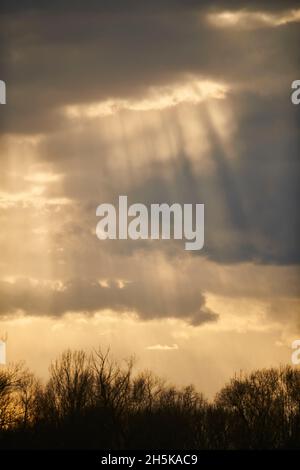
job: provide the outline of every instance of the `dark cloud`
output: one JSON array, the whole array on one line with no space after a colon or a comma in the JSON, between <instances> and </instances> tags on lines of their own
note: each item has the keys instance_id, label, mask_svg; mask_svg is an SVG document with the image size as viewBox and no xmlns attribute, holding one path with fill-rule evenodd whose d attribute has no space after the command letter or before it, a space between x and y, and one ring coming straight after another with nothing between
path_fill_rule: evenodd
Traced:
<instances>
[{"instance_id":1,"label":"dark cloud","mask_svg":"<svg viewBox=\"0 0 300 470\"><path fill-rule=\"evenodd\" d=\"M72 3L68 0L54 0L51 2L41 2L37 0L24 0L22 3L17 0L2 0L2 12L21 12L33 10L42 12L55 11L85 11L89 9L103 12L112 11L112 12L127 11L130 7L138 10L167 9L186 10L195 8L200 9L214 8L219 9L232 9L232 10L244 8L251 9L258 9L272 11L279 11L285 8L295 8L299 5L297 0L285 0L284 4L281 0L255 0L250 3L245 0L186 0L183 2L180 0L154 0L150 3L146 0L115 0L113 3L106 0L90 0L83 2L80 0L72 0Z\"/></svg>"},{"instance_id":2,"label":"dark cloud","mask_svg":"<svg viewBox=\"0 0 300 470\"><path fill-rule=\"evenodd\" d=\"M187 74L194 74L201 77L247 86L251 75L251 84L261 91L271 89L280 76L291 82L297 72L299 32L298 24L290 24L275 28L262 28L255 32L230 29L217 29L206 23L205 14L213 8L242 8L243 2L166 2L134 2L133 11L123 2L96 2L72 4L59 2L43 7L37 2L29 2L32 8L28 10L24 6L10 5L11 11L4 15L1 42L5 45L0 61L0 69L8 87L8 101L0 132L39 133L59 128L62 124L58 108L66 104L98 101L113 97L135 97L144 95L150 86L174 83ZM251 2L251 9L273 10L282 9L282 2ZM297 2L284 2L284 9L295 7Z\"/></svg>"},{"instance_id":3,"label":"dark cloud","mask_svg":"<svg viewBox=\"0 0 300 470\"><path fill-rule=\"evenodd\" d=\"M109 144L97 126L77 131L76 127L45 140L40 144L39 155L47 162L56 165L57 171L65 175L62 194L53 192L53 196L66 196L81 205L80 219L77 223L89 228L91 238L95 223L95 209L100 202L118 203L118 194L128 194L130 204L137 201L149 205L155 203L204 203L206 208L205 215L205 248L197 254L222 263L233 263L247 261L270 264L299 264L300 254L298 241L299 225L298 206L300 165L299 161L298 116L287 95L274 100L270 97L251 94L232 94L228 100L237 126L233 144L239 156L228 155L208 112L205 104L191 108L198 113L198 125L205 129L210 148L209 158L213 165L213 171L207 173L205 164L195 172L195 163L186 150L183 138L183 124L178 121L175 114L169 111L163 111L159 113L162 122L168 122L178 143L178 149L175 154L170 151L170 159L155 159L159 152L158 137L146 131L140 137L143 143L142 148L150 158L144 158L141 170L132 171L135 159L143 157L130 152L126 157L125 149L131 145L126 136L120 142L125 164L121 171L111 165L114 158L114 142ZM144 242L113 242L107 248L120 253L130 253L136 250L158 248ZM183 243L175 244L160 244L160 249L175 256L183 249ZM83 158L87 165L82 166Z\"/></svg>"},{"instance_id":4,"label":"dark cloud","mask_svg":"<svg viewBox=\"0 0 300 470\"><path fill-rule=\"evenodd\" d=\"M217 320L218 315L207 308L205 304L205 298L202 293L179 285L175 287L170 285L160 286L154 278L150 284L139 282L130 282L121 288L117 282L111 281L104 287L95 280L78 279L70 280L59 287L46 285L42 283L34 284L27 280L20 279L13 283L0 281L0 315L14 313L19 310L27 314L34 315L60 316L68 312L82 312L90 314L107 308L119 313L128 312L136 313L141 319L148 320L156 318L179 318L195 326ZM161 292L162 288L164 295L155 295L154 292Z\"/></svg>"},{"instance_id":5,"label":"dark cloud","mask_svg":"<svg viewBox=\"0 0 300 470\"><path fill-rule=\"evenodd\" d=\"M0 38L3 47L0 56L1 78L7 81L7 105L1 108L2 191L0 202L12 196L11 206L1 208L0 218L14 242L8 247L7 234L0 235L0 242L4 260L0 266L3 273L16 270L28 272L41 263L42 277L63 278L63 284L59 290L41 282L33 285L31 281L2 282L0 286L0 311L2 315L20 310L29 314L58 316L70 311L90 313L108 308L118 312L133 311L142 319L165 318L181 318L194 325L217 320L217 315L206 306L204 283L210 292L234 293L223 280L200 283L201 262L208 259L220 265L250 262L257 264L284 265L299 264L299 111L290 101L290 84L297 77L299 57L299 24L289 23L274 27L262 24L255 32L244 28L216 28L207 21L206 14L225 10L264 11L276 13L299 7L298 1L221 2L165 0L141 2L119 0L82 2L4 2ZM182 243L99 242L95 237L96 207L102 202L117 202L118 194L127 194L130 202L205 203L205 248L196 257L184 252ZM192 78L224 83L229 87L223 104L231 109L233 129L230 149L221 140L227 129L217 128L206 102L195 105L183 103L168 109L145 112L122 110L116 116L78 121L68 119L61 110L65 105L90 103L111 99L143 100L150 88L186 82ZM30 192L33 185L23 177L25 143L20 143L16 150L5 144L8 132L16 139L41 133L41 141L32 144L32 161L62 176L60 184L45 184L44 202ZM156 272L147 273L149 258L136 273L130 265L137 251L142 258L155 252L167 257L174 270L180 271L174 260L188 262L189 256L199 263L198 269L189 276L161 280ZM203 158L199 141L199 155L190 154L185 141L184 126L188 122L179 118L182 111L193 115L195 127L203 129L209 149ZM96 281L98 273L104 278L117 279L119 274L129 282L121 289L117 282L110 281L105 288ZM60 202L44 207L45 199L68 198L70 205L60 207ZM126 126L135 119L137 130L127 135ZM243 296L251 278L235 288ZM46 228L46 235L32 235L32 229ZM293 274L289 294L298 293ZM160 156L161 137L167 150L166 155ZM15 192L22 199L12 200ZM15 261L11 269L9 258Z\"/></svg>"}]
</instances>

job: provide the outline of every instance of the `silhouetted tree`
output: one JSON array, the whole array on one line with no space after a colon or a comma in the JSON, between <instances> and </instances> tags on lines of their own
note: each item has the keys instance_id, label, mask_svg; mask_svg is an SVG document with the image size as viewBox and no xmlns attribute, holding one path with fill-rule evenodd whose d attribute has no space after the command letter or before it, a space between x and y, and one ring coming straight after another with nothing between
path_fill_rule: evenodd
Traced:
<instances>
[{"instance_id":1,"label":"silhouetted tree","mask_svg":"<svg viewBox=\"0 0 300 470\"><path fill-rule=\"evenodd\" d=\"M49 379L43 384L35 378L33 374L21 364L0 369L0 448L93 448L128 449L132 448L215 449L300 448L300 369L288 367L260 370L247 374L242 373L229 381L216 396L214 401L208 402L192 385L179 389L149 371L135 372L133 359L118 362L112 358L109 350L104 352L100 349L89 355L82 351L67 351L51 364Z\"/></svg>"},{"instance_id":2,"label":"silhouetted tree","mask_svg":"<svg viewBox=\"0 0 300 470\"><path fill-rule=\"evenodd\" d=\"M26 378L28 376L28 372L24 370L23 364L18 364L10 367L0 369L0 431L2 431L13 427L25 419L25 415L27 412L27 407L22 399L22 392L24 389Z\"/></svg>"},{"instance_id":3,"label":"silhouetted tree","mask_svg":"<svg viewBox=\"0 0 300 470\"><path fill-rule=\"evenodd\" d=\"M91 361L84 351L73 351L68 350L61 355L50 367L50 377L41 398L41 406L46 418L58 422L67 418L73 418L78 415L89 405L91 401L93 381L93 377L91 369Z\"/></svg>"},{"instance_id":4,"label":"silhouetted tree","mask_svg":"<svg viewBox=\"0 0 300 470\"><path fill-rule=\"evenodd\" d=\"M217 405L225 410L227 414L228 431L227 444L234 448L280 448L285 446L291 432L291 423L297 413L297 397L299 397L299 372L288 367L278 369L260 370L247 375L242 374L238 377L233 378L229 384L221 390L216 399ZM298 387L293 387L296 382ZM298 388L297 393L294 388Z\"/></svg>"}]
</instances>

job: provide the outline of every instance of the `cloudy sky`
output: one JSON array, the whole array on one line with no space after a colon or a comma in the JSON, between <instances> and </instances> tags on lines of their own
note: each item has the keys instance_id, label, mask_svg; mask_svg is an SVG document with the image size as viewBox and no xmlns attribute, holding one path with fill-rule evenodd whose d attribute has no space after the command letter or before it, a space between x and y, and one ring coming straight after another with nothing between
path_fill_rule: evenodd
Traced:
<instances>
[{"instance_id":1,"label":"cloudy sky","mask_svg":"<svg viewBox=\"0 0 300 470\"><path fill-rule=\"evenodd\" d=\"M48 362L66 347L92 349L110 345L116 357L138 356L138 368L148 368L178 384L194 383L210 397L236 371L290 362L292 340L300 338L299 159L299 108L291 103L291 82L299 78L300 11L298 1L230 1L164 0L156 1L94 0L86 2L53 1L46 6L37 1L5 1L1 11L0 46L0 73L7 86L7 105L1 105L0 138L1 165L0 180L0 332L8 332L8 360L23 360L41 375L46 375ZM104 202L116 203L120 194L128 195L129 203L205 203L205 247L200 252L187 252L179 241L99 241L95 235L97 205Z\"/></svg>"}]
</instances>

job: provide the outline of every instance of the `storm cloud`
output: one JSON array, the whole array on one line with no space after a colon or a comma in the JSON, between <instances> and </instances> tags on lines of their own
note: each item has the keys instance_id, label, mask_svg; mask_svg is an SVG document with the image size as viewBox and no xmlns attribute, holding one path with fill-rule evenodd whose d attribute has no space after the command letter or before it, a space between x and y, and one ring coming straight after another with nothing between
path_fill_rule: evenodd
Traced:
<instances>
[{"instance_id":1,"label":"storm cloud","mask_svg":"<svg viewBox=\"0 0 300 470\"><path fill-rule=\"evenodd\" d=\"M2 253L0 295L0 312L3 317L18 313L57 317L69 312L79 312L89 315L106 309L122 314L128 312L143 320L175 318L194 326L217 322L222 313L208 308L208 295L265 299L270 303L273 288L282 299L300 297L296 279L299 274L299 109L290 102L291 82L297 78L299 58L299 6L297 1L228 2L163 0L147 2L118 0L113 2L100 1L78 2L4 2L2 7L0 77L7 83L7 104L1 108L0 142L1 164L0 218L2 226L0 245ZM99 242L95 235L97 205L104 202L115 203L120 194L128 195L129 203L205 203L205 249L198 253L186 254L181 243L137 241ZM284 308L267 311L267 318L284 320ZM298 303L291 302L291 322L296 323ZM233 276L228 269L239 270ZM282 274L277 278L277 268Z\"/></svg>"}]
</instances>

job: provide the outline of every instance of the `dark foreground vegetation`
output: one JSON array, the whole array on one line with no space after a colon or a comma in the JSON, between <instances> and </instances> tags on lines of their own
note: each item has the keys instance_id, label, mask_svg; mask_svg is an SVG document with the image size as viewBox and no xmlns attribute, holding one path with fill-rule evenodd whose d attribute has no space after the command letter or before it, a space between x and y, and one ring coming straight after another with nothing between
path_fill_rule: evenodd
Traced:
<instances>
[{"instance_id":1,"label":"dark foreground vegetation","mask_svg":"<svg viewBox=\"0 0 300 470\"><path fill-rule=\"evenodd\" d=\"M81 351L67 351L50 366L50 378L44 386L22 364L0 369L0 449L60 449L137 449L141 448L164 449L267 449L300 448L300 370L287 367L277 369L259 370L247 375L236 376L219 392L213 402L209 402L191 386L181 389L169 386L150 372L133 373L133 360L119 364L112 360L109 353L98 352L90 356Z\"/></svg>"}]
</instances>

